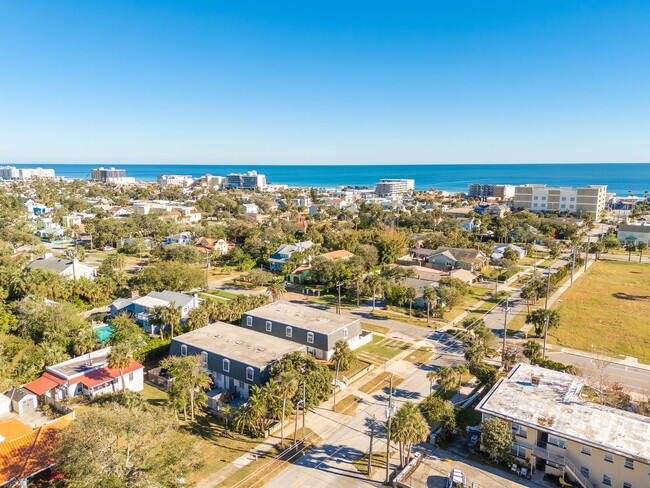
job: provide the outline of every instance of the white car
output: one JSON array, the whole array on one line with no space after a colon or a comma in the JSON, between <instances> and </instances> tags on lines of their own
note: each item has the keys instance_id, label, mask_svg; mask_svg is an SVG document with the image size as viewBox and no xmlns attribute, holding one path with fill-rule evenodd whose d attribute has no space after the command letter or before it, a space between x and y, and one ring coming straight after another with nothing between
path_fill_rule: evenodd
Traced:
<instances>
[{"instance_id":1,"label":"white car","mask_svg":"<svg viewBox=\"0 0 650 488\"><path fill-rule=\"evenodd\" d=\"M466 488L466 479L465 475L463 471L458 469L453 469L450 474L447 480L446 488Z\"/></svg>"}]
</instances>

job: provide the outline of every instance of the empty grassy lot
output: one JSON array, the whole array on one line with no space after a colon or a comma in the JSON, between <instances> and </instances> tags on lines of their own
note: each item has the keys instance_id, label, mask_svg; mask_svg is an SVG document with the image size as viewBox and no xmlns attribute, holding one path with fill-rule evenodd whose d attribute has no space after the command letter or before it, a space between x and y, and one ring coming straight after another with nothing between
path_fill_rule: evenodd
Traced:
<instances>
[{"instance_id":1,"label":"empty grassy lot","mask_svg":"<svg viewBox=\"0 0 650 488\"><path fill-rule=\"evenodd\" d=\"M598 261L589 268L587 275L578 280L572 289L568 289L554 307L561 314L561 327L550 332L553 341L561 345L586 350L595 350L606 354L615 355L621 354L636 357L643 362L650 363L650 339L648 316L650 312L650 265L630 262Z\"/></svg>"},{"instance_id":2,"label":"empty grassy lot","mask_svg":"<svg viewBox=\"0 0 650 488\"><path fill-rule=\"evenodd\" d=\"M409 348L409 344L403 341L386 337L374 335L371 342L359 348L357 351L359 358L366 360L370 359L370 362L377 362L371 359L375 359L381 362L389 360L401 352Z\"/></svg>"}]
</instances>

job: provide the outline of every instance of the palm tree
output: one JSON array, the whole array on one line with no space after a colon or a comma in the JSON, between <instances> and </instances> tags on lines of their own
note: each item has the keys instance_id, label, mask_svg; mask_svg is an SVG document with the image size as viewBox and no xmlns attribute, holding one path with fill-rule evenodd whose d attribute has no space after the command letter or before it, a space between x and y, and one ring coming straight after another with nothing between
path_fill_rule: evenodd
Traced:
<instances>
[{"instance_id":1,"label":"palm tree","mask_svg":"<svg viewBox=\"0 0 650 488\"><path fill-rule=\"evenodd\" d=\"M123 371L131 364L132 352L130 344L126 342L122 342L112 346L108 359L108 366L119 370L122 384L122 390L125 391L126 389L125 381Z\"/></svg>"},{"instance_id":2,"label":"palm tree","mask_svg":"<svg viewBox=\"0 0 650 488\"><path fill-rule=\"evenodd\" d=\"M398 442L400 447L400 465L402 466L409 462L413 443L424 441L429 433L429 425L417 406L410 402L406 402L396 413L392 421L391 435L391 439ZM406 447L406 456L404 456L404 447Z\"/></svg>"},{"instance_id":3,"label":"palm tree","mask_svg":"<svg viewBox=\"0 0 650 488\"><path fill-rule=\"evenodd\" d=\"M452 390L456 383L455 378L455 374L453 369L449 367L444 367L437 370L435 376L436 381L440 389L444 392Z\"/></svg>"},{"instance_id":4,"label":"palm tree","mask_svg":"<svg viewBox=\"0 0 650 488\"><path fill-rule=\"evenodd\" d=\"M436 370L431 370L427 373L426 378L429 380L430 384L430 392L433 388L433 384L436 379Z\"/></svg>"},{"instance_id":5,"label":"palm tree","mask_svg":"<svg viewBox=\"0 0 650 488\"><path fill-rule=\"evenodd\" d=\"M423 290L423 298L426 304L427 316L427 322L429 322L430 312L431 303L437 300L437 294L435 288L428 286Z\"/></svg>"},{"instance_id":6,"label":"palm tree","mask_svg":"<svg viewBox=\"0 0 650 488\"><path fill-rule=\"evenodd\" d=\"M285 295L286 291L286 286L284 281L277 280L271 283L267 286L266 291L271 297L272 301L274 302L279 299L280 299Z\"/></svg>"},{"instance_id":7,"label":"palm tree","mask_svg":"<svg viewBox=\"0 0 650 488\"><path fill-rule=\"evenodd\" d=\"M385 286L386 280L381 276L375 273L366 276L365 280L366 284L369 288L371 290L373 303L372 307L372 311L376 310L375 309L376 303L376 296L379 290Z\"/></svg>"},{"instance_id":8,"label":"palm tree","mask_svg":"<svg viewBox=\"0 0 650 488\"><path fill-rule=\"evenodd\" d=\"M455 366L454 365L453 370L458 377L458 382L457 391L461 391L462 381L463 375L468 373L468 368L463 364L459 364Z\"/></svg>"},{"instance_id":9,"label":"palm tree","mask_svg":"<svg viewBox=\"0 0 650 488\"><path fill-rule=\"evenodd\" d=\"M643 251L646 249L647 249L648 245L644 242L639 242L637 245L637 249L639 252L639 262L642 262Z\"/></svg>"},{"instance_id":10,"label":"palm tree","mask_svg":"<svg viewBox=\"0 0 650 488\"><path fill-rule=\"evenodd\" d=\"M90 328L82 328L76 335L74 339L73 351L75 355L81 355L86 354L93 351L97 348L99 342L97 338L93 332Z\"/></svg>"},{"instance_id":11,"label":"palm tree","mask_svg":"<svg viewBox=\"0 0 650 488\"><path fill-rule=\"evenodd\" d=\"M631 255L636 249L636 245L635 243L630 241L625 244L625 249L628 253L628 261L631 261Z\"/></svg>"},{"instance_id":12,"label":"palm tree","mask_svg":"<svg viewBox=\"0 0 650 488\"><path fill-rule=\"evenodd\" d=\"M208 325L209 321L208 311L203 307L200 306L192 309L188 312L188 318L186 324L187 330L191 331Z\"/></svg>"},{"instance_id":13,"label":"palm tree","mask_svg":"<svg viewBox=\"0 0 650 488\"><path fill-rule=\"evenodd\" d=\"M348 371L352 367L356 361L356 354L351 350L349 345L347 341L343 339L339 339L335 344L335 351L333 354L331 359L333 364L339 364L339 369L344 371Z\"/></svg>"},{"instance_id":14,"label":"palm tree","mask_svg":"<svg viewBox=\"0 0 650 488\"><path fill-rule=\"evenodd\" d=\"M163 308L160 313L160 318L163 324L170 326L171 334L171 338L175 337L174 336L174 328L180 324L182 317L182 309L180 306L176 306L175 302L171 301L169 305ZM162 329L161 332L162 335Z\"/></svg>"},{"instance_id":15,"label":"palm tree","mask_svg":"<svg viewBox=\"0 0 650 488\"><path fill-rule=\"evenodd\" d=\"M412 308L413 300L414 302L417 298L417 292L416 288L411 286L407 286L405 290L405 296L409 303L409 317L413 316L412 315Z\"/></svg>"},{"instance_id":16,"label":"palm tree","mask_svg":"<svg viewBox=\"0 0 650 488\"><path fill-rule=\"evenodd\" d=\"M530 360L533 365L542 355L542 347L540 343L532 340L528 340L524 347L523 351L523 355Z\"/></svg>"},{"instance_id":17,"label":"palm tree","mask_svg":"<svg viewBox=\"0 0 650 488\"><path fill-rule=\"evenodd\" d=\"M225 428L226 432L228 430L229 426L229 420L232 413L232 409L230 405L226 404L221 408L220 412L224 420Z\"/></svg>"},{"instance_id":18,"label":"palm tree","mask_svg":"<svg viewBox=\"0 0 650 488\"><path fill-rule=\"evenodd\" d=\"M294 375L290 371L285 371L279 375L275 394L276 393L282 400L281 425L281 438L280 445L282 445L284 440L284 429L287 401L295 395L298 389L298 381Z\"/></svg>"},{"instance_id":19,"label":"palm tree","mask_svg":"<svg viewBox=\"0 0 650 488\"><path fill-rule=\"evenodd\" d=\"M478 366L482 362L485 357L487 353L487 347L479 340L475 339L470 341L470 342L465 348L464 356L470 367Z\"/></svg>"}]
</instances>

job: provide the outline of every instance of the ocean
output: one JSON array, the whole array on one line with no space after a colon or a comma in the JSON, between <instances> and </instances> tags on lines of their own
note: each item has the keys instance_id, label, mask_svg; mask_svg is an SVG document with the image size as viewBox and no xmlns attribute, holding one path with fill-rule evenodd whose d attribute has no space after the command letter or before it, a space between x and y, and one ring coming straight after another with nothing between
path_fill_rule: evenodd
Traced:
<instances>
[{"instance_id":1,"label":"ocean","mask_svg":"<svg viewBox=\"0 0 650 488\"><path fill-rule=\"evenodd\" d=\"M418 165L228 165L166 165L144 164L115 165L126 170L128 176L134 177L138 180L155 181L159 174L177 174L197 177L208 173L216 175L253 170L265 174L269 183L303 187L372 186L381 178L414 178L416 189L422 190L433 188L454 192L466 191L469 183L504 184L517 184L535 183L553 186L581 186L591 184L607 184L609 192L626 197L630 191L638 195L650 190L650 163L631 164L627 163L575 164L452 164ZM14 166L54 168L57 176L72 178L88 178L92 168L100 166L95 164L18 164Z\"/></svg>"}]
</instances>

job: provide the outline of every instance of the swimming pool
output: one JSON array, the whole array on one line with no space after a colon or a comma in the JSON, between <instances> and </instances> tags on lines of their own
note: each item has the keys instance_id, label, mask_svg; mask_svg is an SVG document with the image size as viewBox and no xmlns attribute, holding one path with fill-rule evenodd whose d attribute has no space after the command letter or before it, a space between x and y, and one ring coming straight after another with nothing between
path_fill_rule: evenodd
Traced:
<instances>
[{"instance_id":1,"label":"swimming pool","mask_svg":"<svg viewBox=\"0 0 650 488\"><path fill-rule=\"evenodd\" d=\"M110 337L114 331L110 325L106 324L107 325L102 325L94 328L92 332L96 335L100 342L105 343Z\"/></svg>"}]
</instances>

